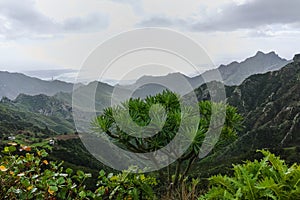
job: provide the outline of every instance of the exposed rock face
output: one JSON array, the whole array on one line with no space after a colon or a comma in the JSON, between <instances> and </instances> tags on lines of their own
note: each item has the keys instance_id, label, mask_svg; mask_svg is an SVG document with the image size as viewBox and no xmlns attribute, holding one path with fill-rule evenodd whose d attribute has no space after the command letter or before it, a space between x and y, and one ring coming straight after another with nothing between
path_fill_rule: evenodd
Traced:
<instances>
[{"instance_id":1,"label":"exposed rock face","mask_svg":"<svg viewBox=\"0 0 300 200\"><path fill-rule=\"evenodd\" d=\"M248 78L239 86L226 87L227 101L230 105L237 107L239 111L244 117L245 121L244 120L245 129L239 134L243 135L236 144L238 147L234 151L239 152L242 148L245 152L253 149L290 147L295 146L299 146L300 142L300 102L300 83L299 79L300 75L300 54L295 56L294 62L289 64L278 71L269 72L265 74L254 75ZM199 99L204 99L205 97L206 88L202 86L195 91Z\"/></svg>"},{"instance_id":2,"label":"exposed rock face","mask_svg":"<svg viewBox=\"0 0 300 200\"><path fill-rule=\"evenodd\" d=\"M50 97L43 94L33 96L22 94L21 94L11 103L19 105L31 112L38 113L47 116L51 116L60 117L67 120L72 118L72 110L71 106L67 105L63 102L59 100L54 97Z\"/></svg>"},{"instance_id":3,"label":"exposed rock face","mask_svg":"<svg viewBox=\"0 0 300 200\"><path fill-rule=\"evenodd\" d=\"M296 54L293 59L294 62L296 63L300 63L300 54Z\"/></svg>"},{"instance_id":4,"label":"exposed rock face","mask_svg":"<svg viewBox=\"0 0 300 200\"><path fill-rule=\"evenodd\" d=\"M236 144L234 151L238 153L240 151L248 151L252 149L271 148L281 148L299 146L300 139L299 135L300 125L300 83L298 80L300 73L300 54L294 56L294 62L289 64L283 68L281 70L264 74L251 76L238 87L233 87L229 90L234 91L229 96L228 101L229 104L237 106L245 119L243 135ZM235 91L240 88L241 95L235 95L234 90Z\"/></svg>"},{"instance_id":5,"label":"exposed rock face","mask_svg":"<svg viewBox=\"0 0 300 200\"><path fill-rule=\"evenodd\" d=\"M214 173L217 174L225 168L232 166L232 163L238 163L244 160L250 160L259 159L255 153L255 149L262 149L267 148L283 158L289 163L299 162L300 158L300 74L300 54L294 57L294 62L290 63L279 70L261 74L253 75L248 78L239 86L226 86L227 103L238 108L238 112L244 116L244 128L239 133L238 139L232 144L211 156L205 158L197 164L197 168L204 172L203 176L209 176ZM207 87L203 85L195 91L200 100L205 99ZM260 51L257 56L263 56Z\"/></svg>"}]
</instances>

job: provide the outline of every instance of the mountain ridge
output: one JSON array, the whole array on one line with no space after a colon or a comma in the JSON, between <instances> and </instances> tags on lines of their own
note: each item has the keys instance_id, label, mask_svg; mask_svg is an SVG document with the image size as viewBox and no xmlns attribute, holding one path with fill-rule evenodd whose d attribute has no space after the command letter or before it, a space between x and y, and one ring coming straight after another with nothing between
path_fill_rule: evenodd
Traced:
<instances>
[{"instance_id":1,"label":"mountain ridge","mask_svg":"<svg viewBox=\"0 0 300 200\"><path fill-rule=\"evenodd\" d=\"M71 92L73 88L73 84L57 80L51 81L45 81L34 77L30 77L25 75L21 73L12 73L5 71L4 72L0 71L0 97L6 96L7 97L11 99L12 99L16 98L19 94L24 93L30 95L46 94L51 96L54 95L59 92Z\"/></svg>"},{"instance_id":2,"label":"mountain ridge","mask_svg":"<svg viewBox=\"0 0 300 200\"><path fill-rule=\"evenodd\" d=\"M237 85L243 81L246 78L253 74L263 73L267 71L273 71L282 67L290 61L281 58L274 52L264 53L259 51L253 56L248 58L241 62L234 61L227 65L220 65L217 69L213 69L205 72L201 75L190 77L180 73L171 73L165 76L144 76L140 78L133 84L124 86L120 85L115 86L125 89L123 90L130 90L133 88L139 88L135 93L135 97L144 97L149 95L153 95L160 92L166 88L158 84L147 84L145 87L145 83L157 82L162 84L166 83L168 84L177 85L179 78L186 79L193 89L195 89L204 83L203 76L209 77L206 82L213 80L214 76L211 76L219 70L224 80L225 85ZM0 97L6 96L10 99L15 99L19 94L23 93L29 95L46 94L44 95L52 96L58 93L72 93L74 84L58 80L50 81L41 80L37 78L27 76L21 73L12 73L5 71L4 72L0 71ZM111 85L107 84L107 86L103 85L99 82L102 88L111 90ZM80 84L77 88L81 86L86 87L91 86L90 84L84 85ZM144 91L149 89L150 93L146 91Z\"/></svg>"},{"instance_id":3,"label":"mountain ridge","mask_svg":"<svg viewBox=\"0 0 300 200\"><path fill-rule=\"evenodd\" d=\"M225 85L237 85L241 84L243 80L252 75L264 73L268 71L272 71L277 70L281 68L290 62L290 61L287 60L280 57L273 51L272 51L268 53L263 53L262 51L258 51L255 55L248 58L240 62L234 61L227 65L220 65L217 69L213 69L203 73L205 74L215 72L215 70L219 70L223 79Z\"/></svg>"}]
</instances>

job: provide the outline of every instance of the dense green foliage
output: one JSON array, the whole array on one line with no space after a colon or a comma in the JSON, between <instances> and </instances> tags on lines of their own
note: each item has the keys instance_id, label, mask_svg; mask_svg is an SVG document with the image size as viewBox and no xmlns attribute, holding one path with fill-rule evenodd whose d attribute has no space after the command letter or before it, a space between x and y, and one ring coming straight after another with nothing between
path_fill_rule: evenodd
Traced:
<instances>
[{"instance_id":1,"label":"dense green foliage","mask_svg":"<svg viewBox=\"0 0 300 200\"><path fill-rule=\"evenodd\" d=\"M263 150L261 152L265 157L259 161L256 160L252 162L246 160L245 164L238 165L234 165L234 174L232 177L219 175L211 177L209 180L212 187L207 194L200 198L205 200L214 199L253 199L251 200L261 199L300 199L300 165L294 163L292 166L288 167L283 160L267 151Z\"/></svg>"},{"instance_id":2,"label":"dense green foliage","mask_svg":"<svg viewBox=\"0 0 300 200\"><path fill-rule=\"evenodd\" d=\"M34 153L28 153L32 149L29 147L25 147L21 150L27 153L19 154L11 154L17 150L15 146L8 147L5 147L2 152L4 156L1 156L1 188L0 199L51 199L51 197L56 196L63 199L80 199L80 197L85 190L84 186L82 184L86 178L91 176L80 171L73 175L71 169L64 170L61 166L62 163L57 164L57 163L48 161L46 158L48 155L45 150L38 150Z\"/></svg>"},{"instance_id":3,"label":"dense green foliage","mask_svg":"<svg viewBox=\"0 0 300 200\"><path fill-rule=\"evenodd\" d=\"M152 187L158 184L154 177L139 174L129 173L129 170L119 174L115 174L111 173L107 174L102 170L99 172L97 188L95 191L88 190L85 185L86 179L90 179L92 175L79 170L75 172L70 168L64 169L62 166L63 163L59 163L47 160L48 154L45 150L34 150L30 147L26 146L22 146L19 151L14 145L4 148L0 158L0 182L1 186L0 193L0 199L87 199L145 199L154 199L155 197Z\"/></svg>"},{"instance_id":4,"label":"dense green foliage","mask_svg":"<svg viewBox=\"0 0 300 200\"><path fill-rule=\"evenodd\" d=\"M135 173L131 173L135 168L117 174L107 173L102 170L98 173L96 189L92 190L87 189L85 184L87 179L91 179L91 174L79 170L76 172L70 168L65 169L62 164L48 160L48 153L44 150L39 150L26 146L21 146L19 150L13 145L4 148L1 154L0 161L0 185L1 183L0 196L1 199L100 199L155 199L159 198L170 199L196 199L197 195L206 188L199 188L200 183L199 179L193 179L189 184L185 178L179 191L175 190L173 194L160 197L155 194L155 188L159 184L154 176ZM260 151L265 156L259 161L247 161L243 164L233 166L234 176L220 175L209 177L210 187L208 192L199 197L199 200L220 199L284 199L300 199L300 167L297 163L289 167L285 162L268 151Z\"/></svg>"}]
</instances>

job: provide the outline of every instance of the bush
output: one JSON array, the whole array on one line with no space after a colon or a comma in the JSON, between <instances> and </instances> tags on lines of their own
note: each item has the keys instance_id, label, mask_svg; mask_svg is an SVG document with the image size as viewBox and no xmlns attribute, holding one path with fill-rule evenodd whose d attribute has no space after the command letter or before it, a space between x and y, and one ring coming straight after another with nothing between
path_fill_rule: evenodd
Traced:
<instances>
[{"instance_id":1,"label":"bush","mask_svg":"<svg viewBox=\"0 0 300 200\"><path fill-rule=\"evenodd\" d=\"M79 171L74 175L72 175L73 170L69 169L64 170L61 166L63 164L47 160L48 153L44 150L37 150L33 153L28 153L32 151L31 147L25 146L21 147L20 149L23 153L16 154L17 150L15 146L11 146L9 147L5 147L2 153L4 154L0 160L0 173L1 177L0 184L1 184L0 199L50 199L55 196L61 199L81 199L83 192L86 193L84 184L83 186L82 182L91 175ZM86 191L90 196L93 194L89 191Z\"/></svg>"},{"instance_id":2,"label":"bush","mask_svg":"<svg viewBox=\"0 0 300 200\"><path fill-rule=\"evenodd\" d=\"M263 150L261 152L265 157L259 161L256 160L253 162L248 161L241 165L234 165L234 177L223 176L221 175L214 176L209 179L211 187L207 194L199 198L204 200L215 199L265 199L300 199L300 165L295 164L290 167L287 166L284 161L267 151Z\"/></svg>"},{"instance_id":3,"label":"bush","mask_svg":"<svg viewBox=\"0 0 300 200\"><path fill-rule=\"evenodd\" d=\"M33 151L29 146L20 146L20 150L16 148L17 144L13 143L12 146L5 147L0 156L0 182L1 186L0 193L0 199L101 199L154 199L155 197L152 187L157 184L156 179L152 177L141 174L133 174L128 171L118 174L107 174L102 170L100 170L98 183L96 191L87 190L84 181L92 176L79 170L75 174L71 168L64 169L62 166L63 162L59 163L47 160L48 153L44 150L37 150Z\"/></svg>"},{"instance_id":4,"label":"bush","mask_svg":"<svg viewBox=\"0 0 300 200\"><path fill-rule=\"evenodd\" d=\"M115 175L111 173L106 176L106 173L102 170L100 171L98 179L99 179L98 184L100 187L96 190L96 194L100 196L107 195L111 199L134 199L138 200L147 199L156 199L155 195L152 188L154 186L158 184L155 178L150 176L146 176L143 174L139 174L131 173L132 169Z\"/></svg>"}]
</instances>

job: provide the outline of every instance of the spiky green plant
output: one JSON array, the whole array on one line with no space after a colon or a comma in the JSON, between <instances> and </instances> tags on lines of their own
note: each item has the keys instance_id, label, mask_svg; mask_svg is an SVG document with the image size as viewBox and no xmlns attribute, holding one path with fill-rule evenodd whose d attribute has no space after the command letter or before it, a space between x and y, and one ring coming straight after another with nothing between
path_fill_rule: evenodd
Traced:
<instances>
[{"instance_id":1,"label":"spiky green plant","mask_svg":"<svg viewBox=\"0 0 300 200\"><path fill-rule=\"evenodd\" d=\"M222 199L248 199L252 200L261 199L270 199L279 200L292 199L290 200L300 199L300 165L294 163L292 166L288 167L285 162L268 151L260 150L260 151L265 157L259 161L256 160L252 162L246 160L245 164L238 165L234 165L234 176L230 177L225 175L217 175L210 178L210 182L211 188L207 194L199 198L199 200Z\"/></svg>"},{"instance_id":2,"label":"spiky green plant","mask_svg":"<svg viewBox=\"0 0 300 200\"><path fill-rule=\"evenodd\" d=\"M191 105L180 106L179 96L169 91L165 91L154 96L150 96L144 99L131 99L118 106L106 108L103 113L94 120L93 125L96 134L104 134L110 138L114 143L127 150L136 153L154 152L159 149L161 149L171 142L180 129L184 136L180 141L181 143L185 140L191 140L191 144L187 150L182 155L178 156L178 150L182 144L177 144L167 152L168 156L172 156L177 158L173 181L170 173L169 175L169 182L176 186L187 176L193 162L197 159L203 143L204 139L207 135L208 130L216 124L216 129L221 128L221 133L219 141L206 140L211 143L215 150L227 145L235 140L237 136L237 132L241 127L242 121L242 117L238 114L236 109L223 103L213 103L209 101L200 101L196 109ZM151 137L136 137L131 134L138 134L136 133L154 135ZM223 117L226 112L225 124L217 124ZM212 110L217 112L213 114L216 119L212 122ZM146 131L141 131L143 126L148 126ZM214 139L213 134L207 136ZM191 125L196 121L196 127ZM125 126L126 130L123 129Z\"/></svg>"}]
</instances>

